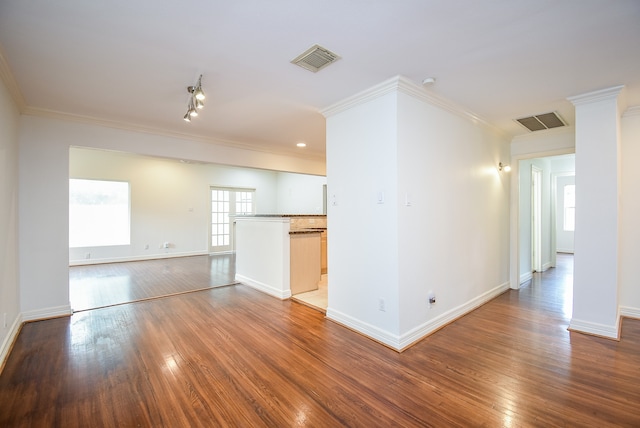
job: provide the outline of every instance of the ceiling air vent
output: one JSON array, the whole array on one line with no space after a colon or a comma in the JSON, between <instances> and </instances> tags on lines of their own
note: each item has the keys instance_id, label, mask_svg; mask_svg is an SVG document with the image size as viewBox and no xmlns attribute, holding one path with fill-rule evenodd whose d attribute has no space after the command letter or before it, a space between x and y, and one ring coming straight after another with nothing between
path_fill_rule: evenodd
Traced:
<instances>
[{"instance_id":1,"label":"ceiling air vent","mask_svg":"<svg viewBox=\"0 0 640 428\"><path fill-rule=\"evenodd\" d=\"M521 118L515 120L532 132L542 130L566 126L566 124L559 116L556 112L550 112L529 117Z\"/></svg>"},{"instance_id":2,"label":"ceiling air vent","mask_svg":"<svg viewBox=\"0 0 640 428\"><path fill-rule=\"evenodd\" d=\"M306 51L291 61L291 63L298 65L312 72L316 72L326 67L341 58L334 53L318 45L314 45Z\"/></svg>"}]
</instances>

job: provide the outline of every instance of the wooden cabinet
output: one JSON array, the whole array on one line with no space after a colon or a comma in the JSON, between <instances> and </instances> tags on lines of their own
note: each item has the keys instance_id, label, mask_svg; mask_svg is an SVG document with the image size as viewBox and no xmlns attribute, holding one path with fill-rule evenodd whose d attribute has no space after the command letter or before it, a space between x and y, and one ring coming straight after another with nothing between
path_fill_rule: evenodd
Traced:
<instances>
[{"instance_id":1,"label":"wooden cabinet","mask_svg":"<svg viewBox=\"0 0 640 428\"><path fill-rule=\"evenodd\" d=\"M327 274L328 270L327 255L327 232L325 229L321 234L321 274Z\"/></svg>"},{"instance_id":2,"label":"wooden cabinet","mask_svg":"<svg viewBox=\"0 0 640 428\"><path fill-rule=\"evenodd\" d=\"M320 231L312 233L294 233L290 235L290 287L292 295L308 291L317 290L320 278L321 266L321 256Z\"/></svg>"}]
</instances>

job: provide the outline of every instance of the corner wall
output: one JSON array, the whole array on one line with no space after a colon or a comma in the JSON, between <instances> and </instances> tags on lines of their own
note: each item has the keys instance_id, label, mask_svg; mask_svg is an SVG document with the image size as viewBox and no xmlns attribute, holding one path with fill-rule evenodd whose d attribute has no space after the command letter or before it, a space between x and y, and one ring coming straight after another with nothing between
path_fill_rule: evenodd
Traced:
<instances>
[{"instance_id":1,"label":"corner wall","mask_svg":"<svg viewBox=\"0 0 640 428\"><path fill-rule=\"evenodd\" d=\"M346 325L395 349L400 350L508 289L509 234L509 177L497 171L498 162L509 159L508 142L482 124L475 122L463 112L429 96L424 89L398 76L326 110L327 134L328 224L331 233L328 251L330 268L328 318ZM428 295L431 290L436 294L437 304L429 306Z\"/></svg>"},{"instance_id":2,"label":"corner wall","mask_svg":"<svg viewBox=\"0 0 640 428\"><path fill-rule=\"evenodd\" d=\"M21 322L20 309L18 241L18 192L19 188L18 167L18 145L19 111L1 78L0 81L0 373L10 347L18 333Z\"/></svg>"}]
</instances>

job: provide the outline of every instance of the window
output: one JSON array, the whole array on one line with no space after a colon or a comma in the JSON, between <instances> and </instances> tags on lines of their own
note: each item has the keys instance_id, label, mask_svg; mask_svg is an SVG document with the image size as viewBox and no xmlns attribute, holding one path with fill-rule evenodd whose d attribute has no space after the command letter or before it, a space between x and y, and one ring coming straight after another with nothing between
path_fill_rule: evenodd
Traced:
<instances>
[{"instance_id":1,"label":"window","mask_svg":"<svg viewBox=\"0 0 640 428\"><path fill-rule=\"evenodd\" d=\"M564 212L563 231L575 231L575 185L564 185Z\"/></svg>"},{"instance_id":2,"label":"window","mask_svg":"<svg viewBox=\"0 0 640 428\"><path fill-rule=\"evenodd\" d=\"M117 245L130 245L130 194L128 182L78 179L69 179L69 246L73 248L78 247L112 246Z\"/></svg>"}]
</instances>

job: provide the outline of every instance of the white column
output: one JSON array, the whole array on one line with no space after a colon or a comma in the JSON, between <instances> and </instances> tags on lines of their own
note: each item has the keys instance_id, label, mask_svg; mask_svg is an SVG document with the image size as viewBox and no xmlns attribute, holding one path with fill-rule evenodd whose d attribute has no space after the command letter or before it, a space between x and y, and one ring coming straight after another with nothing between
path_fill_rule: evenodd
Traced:
<instances>
[{"instance_id":1,"label":"white column","mask_svg":"<svg viewBox=\"0 0 640 428\"><path fill-rule=\"evenodd\" d=\"M573 315L570 325L570 330L614 338L618 338L618 230L620 175L620 118L623 111L621 97L623 85L568 98L575 106L576 114L576 213Z\"/></svg>"}]
</instances>

